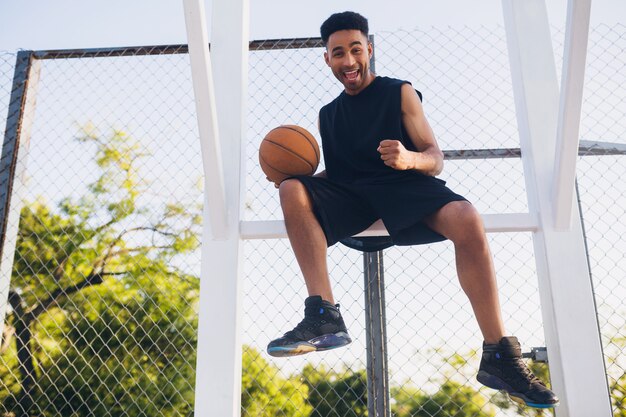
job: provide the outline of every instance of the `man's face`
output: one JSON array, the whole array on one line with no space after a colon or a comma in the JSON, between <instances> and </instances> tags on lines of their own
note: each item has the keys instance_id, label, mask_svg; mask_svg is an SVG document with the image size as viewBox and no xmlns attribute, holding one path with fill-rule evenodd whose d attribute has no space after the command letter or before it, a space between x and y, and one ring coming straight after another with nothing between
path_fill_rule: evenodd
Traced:
<instances>
[{"instance_id":1,"label":"man's face","mask_svg":"<svg viewBox=\"0 0 626 417\"><path fill-rule=\"evenodd\" d=\"M372 52L372 46L368 41L365 35L360 30L342 30L332 33L329 37L324 55L326 63L331 69L336 78L344 85L346 93L352 95L356 95L371 83L374 77L369 70L369 62Z\"/></svg>"}]
</instances>

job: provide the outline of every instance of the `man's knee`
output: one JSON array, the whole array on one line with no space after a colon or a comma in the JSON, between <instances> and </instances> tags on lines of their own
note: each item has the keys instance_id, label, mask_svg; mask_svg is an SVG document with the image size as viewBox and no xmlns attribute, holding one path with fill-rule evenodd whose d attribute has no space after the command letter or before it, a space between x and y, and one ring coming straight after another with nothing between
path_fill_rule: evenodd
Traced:
<instances>
[{"instance_id":1,"label":"man's knee","mask_svg":"<svg viewBox=\"0 0 626 417\"><path fill-rule=\"evenodd\" d=\"M466 201L457 201L458 205L457 217L458 221L457 228L459 228L460 236L461 238L465 237L470 238L473 240L481 236L485 236L485 229L483 225L483 220L482 218L474 206L470 203Z\"/></svg>"},{"instance_id":2,"label":"man's knee","mask_svg":"<svg viewBox=\"0 0 626 417\"><path fill-rule=\"evenodd\" d=\"M473 205L466 201L458 201L452 203L457 205L457 216L460 223L468 227L482 227L482 219L480 215Z\"/></svg>"},{"instance_id":3,"label":"man's knee","mask_svg":"<svg viewBox=\"0 0 626 417\"><path fill-rule=\"evenodd\" d=\"M311 205L307 189L298 179L289 179L288 180L282 181L279 187L279 193L282 209L296 207L310 207Z\"/></svg>"},{"instance_id":4,"label":"man's knee","mask_svg":"<svg viewBox=\"0 0 626 417\"><path fill-rule=\"evenodd\" d=\"M449 203L448 223L448 228L449 239L456 242L468 239L474 241L483 237L485 233L481 216L472 204L466 201L457 201Z\"/></svg>"}]
</instances>

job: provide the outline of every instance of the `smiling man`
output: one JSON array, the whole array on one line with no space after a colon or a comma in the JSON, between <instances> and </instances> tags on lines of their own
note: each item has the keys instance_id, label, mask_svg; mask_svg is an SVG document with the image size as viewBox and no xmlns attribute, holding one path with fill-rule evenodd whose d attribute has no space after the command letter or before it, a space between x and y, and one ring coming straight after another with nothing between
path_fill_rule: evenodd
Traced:
<instances>
[{"instance_id":1,"label":"smiling man","mask_svg":"<svg viewBox=\"0 0 626 417\"><path fill-rule=\"evenodd\" d=\"M481 217L471 203L445 186L445 182L435 177L443 170L443 155L423 111L420 94L406 81L375 75L369 67L373 46L368 40L368 21L354 11L332 14L321 26L321 35L326 48L323 59L345 89L339 96L320 110L319 120L326 170L314 176L294 176L279 184L280 199L288 235L297 260L303 274L309 296L305 301L305 317L296 327L268 345L269 355L284 357L347 346L351 341L332 292L327 265L327 247L364 230L381 218L395 245L412 245L451 240L454 244L458 277L462 288L468 296L484 339L478 381L492 388L506 391L515 400L540 409L558 405L558 398L528 370L521 358L520 345L515 337L506 336L502 322L494 268Z\"/></svg>"}]
</instances>

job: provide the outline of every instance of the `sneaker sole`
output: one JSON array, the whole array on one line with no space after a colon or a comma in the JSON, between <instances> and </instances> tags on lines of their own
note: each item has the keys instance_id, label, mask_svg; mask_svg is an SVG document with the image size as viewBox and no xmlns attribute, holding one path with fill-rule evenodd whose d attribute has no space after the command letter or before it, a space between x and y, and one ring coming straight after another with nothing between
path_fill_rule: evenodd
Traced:
<instances>
[{"instance_id":1,"label":"sneaker sole","mask_svg":"<svg viewBox=\"0 0 626 417\"><path fill-rule=\"evenodd\" d=\"M484 371L479 371L477 377L478 382L490 388L502 391L508 394L511 400L525 406L542 409L553 408L559 405L558 401L555 403L538 403L531 400L521 393L514 391L511 386L501 379Z\"/></svg>"},{"instance_id":2,"label":"sneaker sole","mask_svg":"<svg viewBox=\"0 0 626 417\"><path fill-rule=\"evenodd\" d=\"M288 357L301 355L312 352L329 350L341 347L351 343L351 339L347 333L343 332L339 332L334 334L327 334L316 337L307 341L300 341L292 344L280 346L268 347L267 351L270 356L279 357Z\"/></svg>"}]
</instances>

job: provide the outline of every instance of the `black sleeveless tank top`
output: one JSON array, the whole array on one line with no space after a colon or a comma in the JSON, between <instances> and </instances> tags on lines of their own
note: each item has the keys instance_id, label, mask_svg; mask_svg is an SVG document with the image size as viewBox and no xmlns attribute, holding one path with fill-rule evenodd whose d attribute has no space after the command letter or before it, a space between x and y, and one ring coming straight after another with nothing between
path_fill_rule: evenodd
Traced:
<instances>
[{"instance_id":1,"label":"black sleeveless tank top","mask_svg":"<svg viewBox=\"0 0 626 417\"><path fill-rule=\"evenodd\" d=\"M415 171L399 171L385 165L377 149L383 139L399 139L408 150L416 151L401 121L401 85L410 82L387 77L376 76L370 85L355 96L348 95L344 91L333 101L321 108L319 115L321 137L327 177L331 180L347 183L353 183L374 180L392 179L416 174L421 175ZM422 96L418 90L420 101Z\"/></svg>"}]
</instances>

